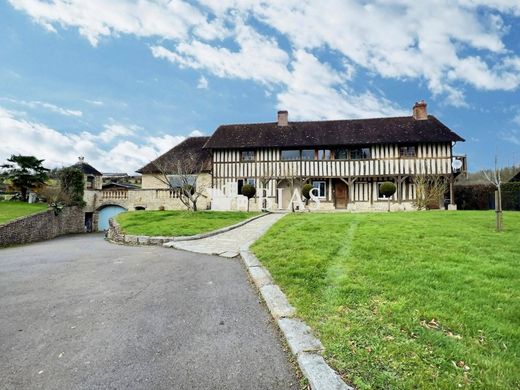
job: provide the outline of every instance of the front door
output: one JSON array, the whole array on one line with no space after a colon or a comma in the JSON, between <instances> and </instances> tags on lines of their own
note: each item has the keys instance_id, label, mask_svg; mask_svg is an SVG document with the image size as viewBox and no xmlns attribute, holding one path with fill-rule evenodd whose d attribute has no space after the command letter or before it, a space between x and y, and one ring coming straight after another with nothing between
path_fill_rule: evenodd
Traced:
<instances>
[{"instance_id":1,"label":"front door","mask_svg":"<svg viewBox=\"0 0 520 390\"><path fill-rule=\"evenodd\" d=\"M348 194L347 185L343 182L338 180L335 184L335 207L338 208L345 208L347 207L348 199Z\"/></svg>"}]
</instances>

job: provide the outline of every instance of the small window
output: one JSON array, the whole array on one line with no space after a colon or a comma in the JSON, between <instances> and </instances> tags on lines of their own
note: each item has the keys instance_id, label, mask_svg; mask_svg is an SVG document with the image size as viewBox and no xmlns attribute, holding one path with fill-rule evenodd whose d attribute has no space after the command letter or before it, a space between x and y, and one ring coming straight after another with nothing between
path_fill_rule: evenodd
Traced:
<instances>
[{"instance_id":1,"label":"small window","mask_svg":"<svg viewBox=\"0 0 520 390\"><path fill-rule=\"evenodd\" d=\"M331 158L331 150L329 149L322 149L317 151L317 159L320 160L330 160Z\"/></svg>"},{"instance_id":2,"label":"small window","mask_svg":"<svg viewBox=\"0 0 520 390\"><path fill-rule=\"evenodd\" d=\"M416 155L416 151L415 146L402 146L404 147L400 147L400 156L403 157L415 157Z\"/></svg>"},{"instance_id":3,"label":"small window","mask_svg":"<svg viewBox=\"0 0 520 390\"><path fill-rule=\"evenodd\" d=\"M326 182L324 181L313 181L312 183L313 187L318 189L318 197L321 198L325 198L326 196ZM316 191L313 191L314 194L316 194Z\"/></svg>"},{"instance_id":4,"label":"small window","mask_svg":"<svg viewBox=\"0 0 520 390\"><path fill-rule=\"evenodd\" d=\"M315 156L315 151L312 149L305 149L301 151L301 159L304 160L314 160Z\"/></svg>"},{"instance_id":5,"label":"small window","mask_svg":"<svg viewBox=\"0 0 520 390\"><path fill-rule=\"evenodd\" d=\"M344 160L348 159L348 150L345 148L339 148L334 151L334 159L337 160Z\"/></svg>"},{"instance_id":6,"label":"small window","mask_svg":"<svg viewBox=\"0 0 520 390\"><path fill-rule=\"evenodd\" d=\"M356 149L352 149L351 152L351 159L356 160L365 159L369 159L370 157L370 148L358 148Z\"/></svg>"},{"instance_id":7,"label":"small window","mask_svg":"<svg viewBox=\"0 0 520 390\"><path fill-rule=\"evenodd\" d=\"M284 160L296 160L300 159L300 151L298 150L282 150L281 153L281 159Z\"/></svg>"},{"instance_id":8,"label":"small window","mask_svg":"<svg viewBox=\"0 0 520 390\"><path fill-rule=\"evenodd\" d=\"M255 187L256 187L256 180L253 178L247 178L246 181L246 183Z\"/></svg>"},{"instance_id":9,"label":"small window","mask_svg":"<svg viewBox=\"0 0 520 390\"><path fill-rule=\"evenodd\" d=\"M86 187L88 189L90 189L94 187L94 182L95 178L92 176L87 176Z\"/></svg>"},{"instance_id":10,"label":"small window","mask_svg":"<svg viewBox=\"0 0 520 390\"><path fill-rule=\"evenodd\" d=\"M255 161L255 151L253 150L243 150L245 151L241 151L241 161Z\"/></svg>"}]
</instances>

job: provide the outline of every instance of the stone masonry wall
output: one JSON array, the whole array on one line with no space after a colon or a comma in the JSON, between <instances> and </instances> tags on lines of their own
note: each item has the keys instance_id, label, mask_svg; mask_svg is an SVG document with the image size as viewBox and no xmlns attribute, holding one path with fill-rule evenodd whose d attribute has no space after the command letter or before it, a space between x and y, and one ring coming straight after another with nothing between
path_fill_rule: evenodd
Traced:
<instances>
[{"instance_id":1,"label":"stone masonry wall","mask_svg":"<svg viewBox=\"0 0 520 390\"><path fill-rule=\"evenodd\" d=\"M16 219L7 223L0 225L0 247L27 243L51 239L61 235L84 232L84 215L83 210L79 207L65 207L59 215L55 216L52 209L32 215Z\"/></svg>"}]
</instances>

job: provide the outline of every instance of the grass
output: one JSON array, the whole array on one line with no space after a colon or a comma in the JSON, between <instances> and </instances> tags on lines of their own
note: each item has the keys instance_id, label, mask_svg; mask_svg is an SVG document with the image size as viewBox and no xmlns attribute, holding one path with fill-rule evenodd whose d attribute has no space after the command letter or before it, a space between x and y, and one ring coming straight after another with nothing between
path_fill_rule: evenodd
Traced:
<instances>
[{"instance_id":1,"label":"grass","mask_svg":"<svg viewBox=\"0 0 520 390\"><path fill-rule=\"evenodd\" d=\"M133 211L119 214L116 219L125 233L136 235L159 236L188 236L207 232L232 225L258 214L254 212L234 212L200 211L195 212L183 211Z\"/></svg>"},{"instance_id":2,"label":"grass","mask_svg":"<svg viewBox=\"0 0 520 390\"><path fill-rule=\"evenodd\" d=\"M20 217L33 214L47 209L48 208L47 204L39 203L35 203L31 204L23 202L11 201L0 201L0 225Z\"/></svg>"},{"instance_id":3,"label":"grass","mask_svg":"<svg viewBox=\"0 0 520 390\"><path fill-rule=\"evenodd\" d=\"M286 216L274 226L253 246L253 250L287 295L299 315L314 329L326 348L326 359L351 383L360 389L425 389L482 388L519 389L520 382L520 213L504 212L505 232L494 232L494 212L467 211L363 214L294 214Z\"/></svg>"}]
</instances>

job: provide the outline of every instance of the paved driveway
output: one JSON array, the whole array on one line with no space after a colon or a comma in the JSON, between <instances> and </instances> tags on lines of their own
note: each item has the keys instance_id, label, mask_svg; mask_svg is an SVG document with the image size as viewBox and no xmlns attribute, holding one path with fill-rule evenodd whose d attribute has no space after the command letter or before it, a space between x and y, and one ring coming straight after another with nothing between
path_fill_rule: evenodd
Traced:
<instances>
[{"instance_id":1,"label":"paved driveway","mask_svg":"<svg viewBox=\"0 0 520 390\"><path fill-rule=\"evenodd\" d=\"M75 389L164 389L296 389L298 381L267 312L247 280L246 272L238 260L191 253L156 247L125 247L106 243L100 235L78 235L20 247L0 250L0 383L2 388Z\"/></svg>"}]
</instances>

